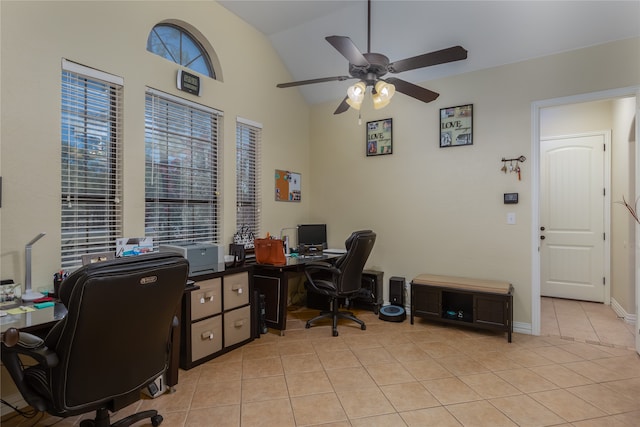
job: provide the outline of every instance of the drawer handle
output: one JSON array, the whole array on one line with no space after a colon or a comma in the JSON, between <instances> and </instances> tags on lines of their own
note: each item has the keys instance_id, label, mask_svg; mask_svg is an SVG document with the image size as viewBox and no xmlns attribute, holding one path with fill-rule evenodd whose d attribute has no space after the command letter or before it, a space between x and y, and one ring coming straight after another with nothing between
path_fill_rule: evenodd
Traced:
<instances>
[{"instance_id":1,"label":"drawer handle","mask_svg":"<svg viewBox=\"0 0 640 427\"><path fill-rule=\"evenodd\" d=\"M235 321L235 325L233 325L237 328L244 326L245 320L246 319L243 319Z\"/></svg>"},{"instance_id":2,"label":"drawer handle","mask_svg":"<svg viewBox=\"0 0 640 427\"><path fill-rule=\"evenodd\" d=\"M204 340L212 340L214 339L214 335L213 332L209 331L206 331L201 334L201 339Z\"/></svg>"},{"instance_id":3,"label":"drawer handle","mask_svg":"<svg viewBox=\"0 0 640 427\"><path fill-rule=\"evenodd\" d=\"M236 286L232 286L232 290L238 293L238 294L242 294L243 293L243 289L241 285L234 285Z\"/></svg>"},{"instance_id":4,"label":"drawer handle","mask_svg":"<svg viewBox=\"0 0 640 427\"><path fill-rule=\"evenodd\" d=\"M213 302L214 296L214 294L205 294L204 296L200 298L200 303L203 304L207 302L207 301L212 302Z\"/></svg>"}]
</instances>

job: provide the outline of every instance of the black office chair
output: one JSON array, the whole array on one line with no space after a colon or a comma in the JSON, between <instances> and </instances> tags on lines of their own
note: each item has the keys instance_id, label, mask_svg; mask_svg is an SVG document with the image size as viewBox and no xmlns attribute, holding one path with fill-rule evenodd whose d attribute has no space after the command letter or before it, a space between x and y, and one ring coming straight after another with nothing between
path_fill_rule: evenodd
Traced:
<instances>
[{"instance_id":1,"label":"black office chair","mask_svg":"<svg viewBox=\"0 0 640 427\"><path fill-rule=\"evenodd\" d=\"M353 297L357 295L362 285L362 272L375 242L376 234L370 230L354 231L346 241L345 246L348 251L333 264L325 262L318 262L310 263L305 266L305 274L307 278L305 285L308 291L330 296L331 302L331 310L320 314L306 322L306 328L310 328L313 322L325 318L332 318L333 322L332 332L334 336L338 336L337 325L339 318L349 319L360 324L362 330L367 330L364 322L356 317L351 312L339 311L340 299Z\"/></svg>"},{"instance_id":2,"label":"black office chair","mask_svg":"<svg viewBox=\"0 0 640 427\"><path fill-rule=\"evenodd\" d=\"M67 315L54 326L44 339L13 329L6 332L3 337L1 359L26 402L38 411L45 411L54 416L69 417L96 410L96 419L82 421L81 426L105 427L110 425L110 412L116 411L139 400L141 390L164 373L169 362L171 329L176 326L175 314L184 291L189 268L186 259L176 254L164 253L153 253L87 265L72 273L60 286L60 298L68 310ZM162 423L162 416L152 410L134 414L113 424L119 426L127 426L149 417L154 427ZM38 363L32 366L23 366L19 355L31 356Z\"/></svg>"}]
</instances>

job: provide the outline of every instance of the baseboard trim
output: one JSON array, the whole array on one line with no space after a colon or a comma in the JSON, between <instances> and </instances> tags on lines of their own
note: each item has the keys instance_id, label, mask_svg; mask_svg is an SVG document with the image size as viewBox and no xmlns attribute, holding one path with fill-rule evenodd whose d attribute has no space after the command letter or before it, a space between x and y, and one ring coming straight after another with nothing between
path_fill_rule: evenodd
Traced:
<instances>
[{"instance_id":1,"label":"baseboard trim","mask_svg":"<svg viewBox=\"0 0 640 427\"><path fill-rule=\"evenodd\" d=\"M612 297L611 300L611 306L614 311L619 317L623 318L625 322L633 324L635 324L637 320L637 316L638 315L634 314L627 313L625 309Z\"/></svg>"},{"instance_id":2,"label":"baseboard trim","mask_svg":"<svg viewBox=\"0 0 640 427\"><path fill-rule=\"evenodd\" d=\"M523 334L532 335L532 327L531 323L517 322L513 322L513 330L514 332Z\"/></svg>"}]
</instances>

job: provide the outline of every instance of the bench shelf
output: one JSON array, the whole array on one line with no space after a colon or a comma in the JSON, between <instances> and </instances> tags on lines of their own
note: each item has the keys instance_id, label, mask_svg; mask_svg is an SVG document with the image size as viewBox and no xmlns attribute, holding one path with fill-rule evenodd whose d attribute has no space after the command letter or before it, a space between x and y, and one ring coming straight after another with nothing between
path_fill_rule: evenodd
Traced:
<instances>
[{"instance_id":1,"label":"bench shelf","mask_svg":"<svg viewBox=\"0 0 640 427\"><path fill-rule=\"evenodd\" d=\"M513 286L505 282L490 281L444 276L419 275L411 283L411 308L410 323L414 324L414 316L439 322L507 332L507 340L511 343L513 327Z\"/></svg>"}]
</instances>

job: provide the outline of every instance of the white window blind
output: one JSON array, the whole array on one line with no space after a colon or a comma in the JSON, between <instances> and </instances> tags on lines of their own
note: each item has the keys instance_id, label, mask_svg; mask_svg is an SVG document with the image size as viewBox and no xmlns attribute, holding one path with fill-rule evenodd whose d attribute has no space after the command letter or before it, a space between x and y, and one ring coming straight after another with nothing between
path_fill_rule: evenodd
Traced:
<instances>
[{"instance_id":1,"label":"white window blind","mask_svg":"<svg viewBox=\"0 0 640 427\"><path fill-rule=\"evenodd\" d=\"M237 208L236 224L239 231L246 226L256 236L260 236L261 190L261 173L260 168L261 158L260 153L261 143L262 125L245 119L237 118L236 135L236 152L237 196L236 200Z\"/></svg>"},{"instance_id":2,"label":"white window blind","mask_svg":"<svg viewBox=\"0 0 640 427\"><path fill-rule=\"evenodd\" d=\"M219 166L219 137L222 133L221 112L150 89L146 93L145 118L145 151L146 157L145 182L145 221L146 237L152 237L156 248L162 243L181 244L192 242L219 242L221 211L219 192L221 170Z\"/></svg>"},{"instance_id":3,"label":"white window blind","mask_svg":"<svg viewBox=\"0 0 640 427\"><path fill-rule=\"evenodd\" d=\"M63 60L61 105L61 268L71 269L82 265L81 255L89 253L115 252L116 239L121 236L122 213L121 204L122 183L121 174L121 141L122 91L121 78Z\"/></svg>"}]
</instances>

